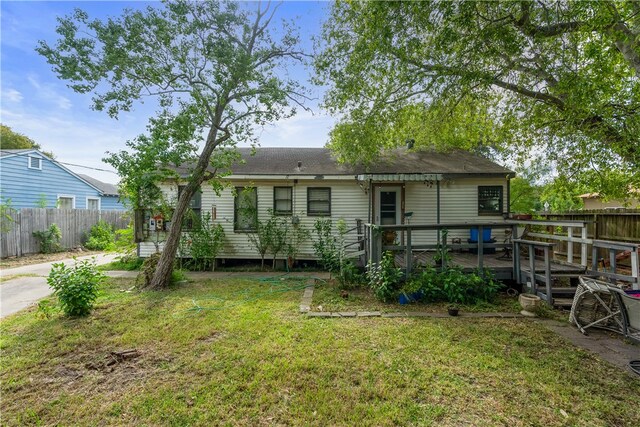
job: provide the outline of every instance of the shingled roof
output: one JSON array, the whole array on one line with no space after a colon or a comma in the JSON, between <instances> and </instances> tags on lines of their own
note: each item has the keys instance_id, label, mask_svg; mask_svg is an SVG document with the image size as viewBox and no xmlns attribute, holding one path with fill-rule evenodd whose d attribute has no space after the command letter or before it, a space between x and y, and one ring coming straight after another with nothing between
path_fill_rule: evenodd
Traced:
<instances>
[{"instance_id":1,"label":"shingled roof","mask_svg":"<svg viewBox=\"0 0 640 427\"><path fill-rule=\"evenodd\" d=\"M273 147L257 148L255 155L251 155L251 148L239 148L244 164L236 164L232 167L233 175L322 175L326 176L337 175L356 175L364 173L379 174L441 174L447 176L472 175L498 176L503 177L507 175L514 176L513 172L483 157L464 151L459 150L443 153L402 148L388 152L377 162L369 167L339 164L327 148ZM183 176L187 170L185 166L178 169Z\"/></svg>"},{"instance_id":2,"label":"shingled roof","mask_svg":"<svg viewBox=\"0 0 640 427\"><path fill-rule=\"evenodd\" d=\"M84 174L77 174L77 175L102 192L104 196L117 196L119 195L117 187L115 185L103 182Z\"/></svg>"}]
</instances>

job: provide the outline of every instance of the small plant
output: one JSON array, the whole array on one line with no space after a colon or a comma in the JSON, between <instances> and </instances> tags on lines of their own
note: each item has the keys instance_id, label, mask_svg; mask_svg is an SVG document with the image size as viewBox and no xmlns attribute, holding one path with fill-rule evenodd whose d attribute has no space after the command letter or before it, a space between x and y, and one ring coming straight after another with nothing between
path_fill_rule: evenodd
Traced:
<instances>
[{"instance_id":1,"label":"small plant","mask_svg":"<svg viewBox=\"0 0 640 427\"><path fill-rule=\"evenodd\" d=\"M290 237L286 249L286 253L291 267L293 267L293 264L297 258L298 252L299 254L301 244L310 239L310 232L301 224L294 224L291 230Z\"/></svg>"},{"instance_id":2,"label":"small plant","mask_svg":"<svg viewBox=\"0 0 640 427\"><path fill-rule=\"evenodd\" d=\"M396 267L393 253L388 251L383 254L382 260L376 264L370 263L367 268L367 277L370 286L377 298L384 302L391 300L396 294L404 278L404 274L401 268Z\"/></svg>"},{"instance_id":3,"label":"small plant","mask_svg":"<svg viewBox=\"0 0 640 427\"><path fill-rule=\"evenodd\" d=\"M445 267L450 263L451 259L449 252L449 248L447 244L448 233L448 229L441 229L441 237L437 245L436 251L434 255L433 260L437 265L441 265Z\"/></svg>"},{"instance_id":4,"label":"small plant","mask_svg":"<svg viewBox=\"0 0 640 427\"><path fill-rule=\"evenodd\" d=\"M328 220L318 220L314 223L314 227L316 238L313 243L314 250L319 260L320 265L326 270L330 272L334 272L338 270L339 266L339 256L335 237L333 237L331 220L327 219Z\"/></svg>"},{"instance_id":5,"label":"small plant","mask_svg":"<svg viewBox=\"0 0 640 427\"><path fill-rule=\"evenodd\" d=\"M90 230L87 241L84 246L88 249L93 250L106 250L115 248L116 235L112 226L105 221L99 220Z\"/></svg>"},{"instance_id":6,"label":"small plant","mask_svg":"<svg viewBox=\"0 0 640 427\"><path fill-rule=\"evenodd\" d=\"M39 208L46 208L47 206L47 199L46 194L42 193L41 193L38 198L36 202L36 206Z\"/></svg>"},{"instance_id":7,"label":"small plant","mask_svg":"<svg viewBox=\"0 0 640 427\"><path fill-rule=\"evenodd\" d=\"M47 279L48 285L53 288L62 309L67 316L86 316L91 312L94 303L97 298L100 284L106 277L96 269L95 259L89 260L78 261L74 259L74 267L69 267L63 263L54 263L51 271Z\"/></svg>"},{"instance_id":8,"label":"small plant","mask_svg":"<svg viewBox=\"0 0 640 427\"><path fill-rule=\"evenodd\" d=\"M62 249L60 242L62 237L61 231L57 224L52 224L47 230L41 231L37 231L33 232L33 236L38 240L40 244L41 252L47 254L61 251Z\"/></svg>"},{"instance_id":9,"label":"small plant","mask_svg":"<svg viewBox=\"0 0 640 427\"><path fill-rule=\"evenodd\" d=\"M181 248L191 256L195 269L200 271L215 270L215 259L223 246L224 240L224 230L222 225L212 223L211 216L207 211L198 221L193 220L194 228L188 232L183 233L181 237ZM195 216L191 210L189 215Z\"/></svg>"},{"instance_id":10,"label":"small plant","mask_svg":"<svg viewBox=\"0 0 640 427\"><path fill-rule=\"evenodd\" d=\"M254 247L261 257L261 270L264 270L264 262L265 256L271 245L271 233L269 229L270 225L269 222L265 223L257 219L255 229L251 232L247 233L247 237L249 241Z\"/></svg>"}]
</instances>

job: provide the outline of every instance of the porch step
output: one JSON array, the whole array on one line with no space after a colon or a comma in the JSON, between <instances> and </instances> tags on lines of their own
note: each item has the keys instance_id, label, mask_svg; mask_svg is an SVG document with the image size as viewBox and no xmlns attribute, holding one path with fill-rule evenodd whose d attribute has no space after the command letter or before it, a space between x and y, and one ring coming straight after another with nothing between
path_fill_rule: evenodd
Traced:
<instances>
[{"instance_id":1,"label":"porch step","mask_svg":"<svg viewBox=\"0 0 640 427\"><path fill-rule=\"evenodd\" d=\"M569 308L572 306L573 302L573 298L554 298L554 306L556 307Z\"/></svg>"}]
</instances>

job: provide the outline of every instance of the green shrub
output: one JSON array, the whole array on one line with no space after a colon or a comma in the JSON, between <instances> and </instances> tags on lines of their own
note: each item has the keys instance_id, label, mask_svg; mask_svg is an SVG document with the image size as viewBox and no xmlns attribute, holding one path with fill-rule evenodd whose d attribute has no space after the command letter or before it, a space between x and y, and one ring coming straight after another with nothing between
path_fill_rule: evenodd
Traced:
<instances>
[{"instance_id":1,"label":"green shrub","mask_svg":"<svg viewBox=\"0 0 640 427\"><path fill-rule=\"evenodd\" d=\"M382 260L376 264L370 263L367 268L367 277L370 286L377 298L383 301L388 301L395 297L401 285L404 278L404 274L401 268L395 267L395 260L392 252L388 251L384 253Z\"/></svg>"},{"instance_id":2,"label":"green shrub","mask_svg":"<svg viewBox=\"0 0 640 427\"><path fill-rule=\"evenodd\" d=\"M502 286L502 284L494 278L488 270L465 274L460 267L454 267L439 271L428 267L411 280L414 288L418 288L424 296L423 299L428 302L447 302L457 304L476 304L480 302L489 302L493 300Z\"/></svg>"},{"instance_id":3,"label":"green shrub","mask_svg":"<svg viewBox=\"0 0 640 427\"><path fill-rule=\"evenodd\" d=\"M62 247L60 243L62 236L60 228L56 224L52 224L47 230L41 231L36 231L32 233L34 237L38 240L40 244L41 252L47 254L61 251Z\"/></svg>"},{"instance_id":4,"label":"green shrub","mask_svg":"<svg viewBox=\"0 0 640 427\"><path fill-rule=\"evenodd\" d=\"M100 285L106 276L97 270L95 263L95 259L89 260L78 261L74 259L74 267L69 267L63 263L55 263L47 279L48 285L54 289L54 293L57 297L60 305L65 314L69 316L85 316L89 314L98 295Z\"/></svg>"},{"instance_id":5,"label":"green shrub","mask_svg":"<svg viewBox=\"0 0 640 427\"><path fill-rule=\"evenodd\" d=\"M214 224L209 213L205 213L201 218L196 218L192 211L188 214L193 217L194 228L187 232L183 232L181 236L180 247L182 255L189 255L192 260L194 269L201 271L214 270L215 266L215 259L223 246L225 233L221 224Z\"/></svg>"},{"instance_id":6,"label":"green shrub","mask_svg":"<svg viewBox=\"0 0 640 427\"><path fill-rule=\"evenodd\" d=\"M102 250L113 249L115 246L115 233L112 226L105 221L99 220L91 229L85 246L87 249L94 250Z\"/></svg>"}]
</instances>

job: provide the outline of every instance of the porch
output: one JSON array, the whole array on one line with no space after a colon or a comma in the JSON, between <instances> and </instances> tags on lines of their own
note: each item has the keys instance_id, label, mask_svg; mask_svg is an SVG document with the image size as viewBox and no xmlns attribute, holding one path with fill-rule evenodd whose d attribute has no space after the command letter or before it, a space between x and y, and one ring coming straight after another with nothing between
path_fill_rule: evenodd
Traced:
<instances>
[{"instance_id":1,"label":"porch","mask_svg":"<svg viewBox=\"0 0 640 427\"><path fill-rule=\"evenodd\" d=\"M620 281L626 282L634 289L640 289L639 259L640 245L635 243L596 240L587 238L587 221L549 221L508 219L501 221L429 224L407 224L385 225L366 224L362 234L364 251L363 256L366 263L378 263L385 251L393 251L398 266L404 269L407 277L417 268L435 264L434 256L440 251L448 254L443 261L460 266L466 271L487 268L500 280L511 280L527 286L527 291L538 295L550 305L569 305L575 291L575 283L578 276L586 275L603 277L611 282ZM553 251L558 242L566 242L569 249L564 260ZM578 255L574 257L574 246L579 248ZM487 238L489 228L491 237Z\"/></svg>"}]
</instances>

